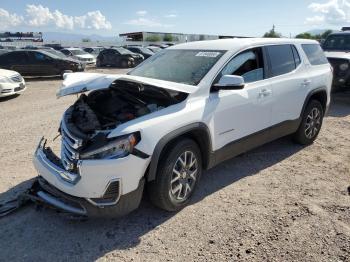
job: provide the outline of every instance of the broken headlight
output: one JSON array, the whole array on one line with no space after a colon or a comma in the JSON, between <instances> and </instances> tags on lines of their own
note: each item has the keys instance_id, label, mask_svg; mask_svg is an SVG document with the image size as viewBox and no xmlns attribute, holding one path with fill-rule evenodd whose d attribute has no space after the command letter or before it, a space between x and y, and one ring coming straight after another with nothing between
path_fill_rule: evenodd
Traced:
<instances>
[{"instance_id":1,"label":"broken headlight","mask_svg":"<svg viewBox=\"0 0 350 262\"><path fill-rule=\"evenodd\" d=\"M109 141L104 145L100 147L95 149L89 150L81 154L81 159L115 159L124 157L130 154L132 151L134 147L139 141L140 140L138 135L136 134L132 134L130 135L129 135L114 139Z\"/></svg>"}]
</instances>

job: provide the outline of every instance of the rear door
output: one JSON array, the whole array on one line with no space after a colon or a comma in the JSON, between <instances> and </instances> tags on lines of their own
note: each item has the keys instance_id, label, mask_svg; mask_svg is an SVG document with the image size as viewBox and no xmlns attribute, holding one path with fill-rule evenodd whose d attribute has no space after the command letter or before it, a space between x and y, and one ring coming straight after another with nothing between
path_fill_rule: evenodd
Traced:
<instances>
[{"instance_id":1,"label":"rear door","mask_svg":"<svg viewBox=\"0 0 350 262\"><path fill-rule=\"evenodd\" d=\"M288 44L282 45L273 45L265 47L269 62L269 66L268 75L270 79L272 89L274 96L272 107L271 124L272 126L289 120L295 120L299 118L308 89L308 87L311 83L311 81L307 75L305 70L305 66L302 64L299 50L294 45Z\"/></svg>"}]
</instances>

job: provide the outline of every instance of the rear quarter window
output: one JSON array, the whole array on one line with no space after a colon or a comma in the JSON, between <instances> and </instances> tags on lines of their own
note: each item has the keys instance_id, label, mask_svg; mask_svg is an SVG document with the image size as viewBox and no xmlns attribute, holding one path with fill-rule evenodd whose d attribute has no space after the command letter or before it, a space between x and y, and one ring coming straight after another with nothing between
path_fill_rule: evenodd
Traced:
<instances>
[{"instance_id":1,"label":"rear quarter window","mask_svg":"<svg viewBox=\"0 0 350 262\"><path fill-rule=\"evenodd\" d=\"M311 65L317 65L328 64L328 61L320 45L316 44L303 44L302 47Z\"/></svg>"}]
</instances>

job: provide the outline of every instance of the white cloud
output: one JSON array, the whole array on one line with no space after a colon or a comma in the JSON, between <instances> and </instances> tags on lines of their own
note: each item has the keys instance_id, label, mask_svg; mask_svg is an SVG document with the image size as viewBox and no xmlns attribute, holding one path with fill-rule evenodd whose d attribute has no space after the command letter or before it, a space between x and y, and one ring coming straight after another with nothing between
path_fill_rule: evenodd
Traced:
<instances>
[{"instance_id":1,"label":"white cloud","mask_svg":"<svg viewBox=\"0 0 350 262\"><path fill-rule=\"evenodd\" d=\"M12 14L7 11L7 10L0 8L0 28L3 29L7 29L16 26L20 25L23 21L23 17L16 14Z\"/></svg>"},{"instance_id":2,"label":"white cloud","mask_svg":"<svg viewBox=\"0 0 350 262\"><path fill-rule=\"evenodd\" d=\"M350 22L350 0L330 0L325 3L313 3L309 5L309 9L317 15L307 18L305 23L319 25L319 24L340 25Z\"/></svg>"},{"instance_id":3,"label":"white cloud","mask_svg":"<svg viewBox=\"0 0 350 262\"><path fill-rule=\"evenodd\" d=\"M136 26L153 27L163 27L164 25L157 21L153 19L143 18L144 17L140 17L136 19L132 19L126 22L125 23L125 24L130 25Z\"/></svg>"},{"instance_id":4,"label":"white cloud","mask_svg":"<svg viewBox=\"0 0 350 262\"><path fill-rule=\"evenodd\" d=\"M157 19L149 17L148 12L145 10L140 10L136 12L137 18L128 20L129 21L124 22L124 24L129 25L135 26L150 27L171 27L174 25L166 24L165 24L161 22ZM174 17L173 14L169 14L171 15L167 18L172 18ZM166 17L168 16L163 16Z\"/></svg>"},{"instance_id":5,"label":"white cloud","mask_svg":"<svg viewBox=\"0 0 350 262\"><path fill-rule=\"evenodd\" d=\"M141 11L137 11L136 14L139 16L143 16L147 15L148 12L145 10L139 10Z\"/></svg>"},{"instance_id":6,"label":"white cloud","mask_svg":"<svg viewBox=\"0 0 350 262\"><path fill-rule=\"evenodd\" d=\"M41 27L54 27L62 29L67 29L72 30L76 28L83 29L93 29L97 30L102 29L111 29L112 25L106 18L99 10L89 12L81 16L70 16L62 13L61 11L57 10L52 11L48 8L41 5L34 5L30 4L26 6L24 18L15 14L11 14L6 10L0 8L0 28L6 29L15 26L24 25L22 26Z\"/></svg>"},{"instance_id":7,"label":"white cloud","mask_svg":"<svg viewBox=\"0 0 350 262\"><path fill-rule=\"evenodd\" d=\"M164 15L165 18L176 18L177 16L177 14L175 14L171 13L171 14Z\"/></svg>"}]
</instances>

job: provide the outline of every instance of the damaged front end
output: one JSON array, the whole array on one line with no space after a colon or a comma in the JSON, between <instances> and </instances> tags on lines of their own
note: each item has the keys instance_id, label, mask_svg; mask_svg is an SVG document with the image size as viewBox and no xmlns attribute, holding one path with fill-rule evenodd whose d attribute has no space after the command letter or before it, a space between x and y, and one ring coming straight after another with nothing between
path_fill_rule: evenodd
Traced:
<instances>
[{"instance_id":1,"label":"damaged front end","mask_svg":"<svg viewBox=\"0 0 350 262\"><path fill-rule=\"evenodd\" d=\"M184 101L188 94L183 92L161 88L148 84L119 79L114 81L106 88L92 91L88 94L81 94L77 101L64 113L59 130L61 137L60 158L47 146L45 138L40 142L34 157L34 164L39 175L38 181L40 188L36 194L44 202L66 212L81 216L121 216L137 208L141 200L144 184L144 176L150 162L150 156L136 148L142 139L141 131L137 130L130 133L111 136L112 131L116 130L121 125L138 119Z\"/></svg>"}]
</instances>

